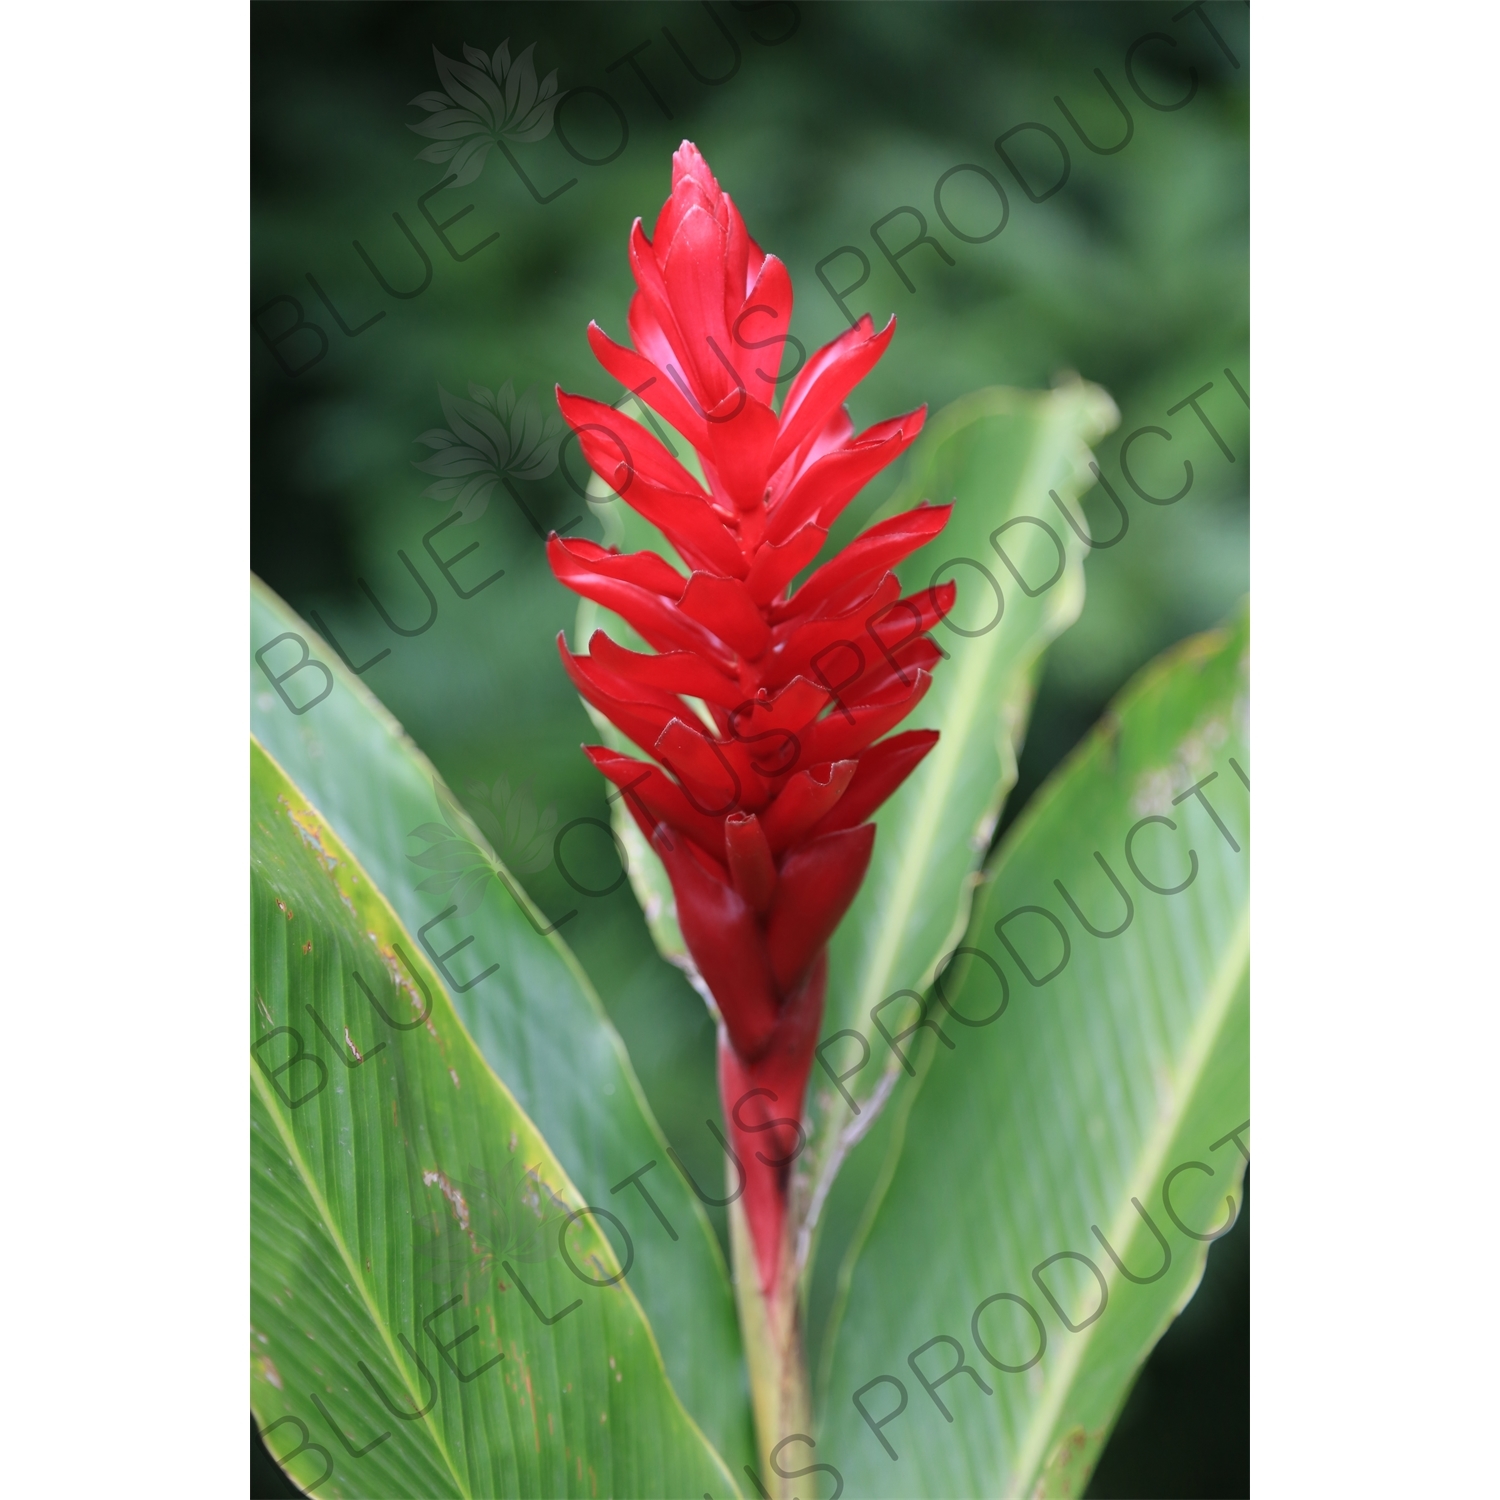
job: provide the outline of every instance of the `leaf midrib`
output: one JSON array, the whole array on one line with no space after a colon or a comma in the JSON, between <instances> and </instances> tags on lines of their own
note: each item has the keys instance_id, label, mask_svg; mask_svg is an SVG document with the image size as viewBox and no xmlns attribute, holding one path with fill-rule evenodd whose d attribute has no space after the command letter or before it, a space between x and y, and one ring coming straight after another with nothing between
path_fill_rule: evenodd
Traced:
<instances>
[{"instance_id":1,"label":"leaf midrib","mask_svg":"<svg viewBox=\"0 0 1500 1500\"><path fill-rule=\"evenodd\" d=\"M901 944L913 902L913 894L930 857L943 799L951 788L953 771L967 744L967 734L981 707L976 681L984 677L998 652L1004 632L996 629L986 650L969 653L945 703L951 717L938 741L938 755L934 773L928 774L913 824L921 831L916 842L922 858L910 857L910 841L902 861L898 893L888 907L875 957L866 969L866 978L861 990L858 1014L864 1017L867 1003L884 987L884 980L876 982L877 974L888 978ZM1042 454L1051 455L1057 423L1055 410L1050 414L1028 464L1012 489L1003 514L1010 515L1020 495L1026 491L1043 465ZM944 775L933 774L941 767Z\"/></svg>"},{"instance_id":2,"label":"leaf midrib","mask_svg":"<svg viewBox=\"0 0 1500 1500\"><path fill-rule=\"evenodd\" d=\"M1232 1007L1243 974L1248 965L1249 909L1245 902L1230 941L1208 989L1208 1001L1195 1023L1174 1079L1174 1109L1161 1113L1139 1156L1137 1171L1123 1195L1110 1229L1110 1243L1127 1247L1136 1230L1132 1200L1149 1193L1190 1102L1195 1096L1215 1044ZM1058 1417L1098 1325L1098 1319L1070 1341L1027 1425L1007 1494L1017 1496L1026 1492L1026 1483L1043 1460ZM1112 1267L1105 1281L1110 1286L1119 1284L1118 1270Z\"/></svg>"},{"instance_id":3,"label":"leaf midrib","mask_svg":"<svg viewBox=\"0 0 1500 1500\"><path fill-rule=\"evenodd\" d=\"M333 1242L358 1293L416 1410L421 1406L419 1395L413 1388L384 1318L372 1297L356 1259L352 1256L327 1202L305 1160L288 1121L273 1100L257 1069L252 1066L252 1083L275 1124L283 1145L315 1207L325 1231ZM461 1494L467 1497L471 1495L437 1426L429 1425L426 1429L444 1460Z\"/></svg>"},{"instance_id":4,"label":"leaf midrib","mask_svg":"<svg viewBox=\"0 0 1500 1500\"><path fill-rule=\"evenodd\" d=\"M919 828L920 859L909 855L902 861L896 896L889 902L874 959L866 967L859 1002L851 1019L855 1029L868 1040L870 1026L866 1018L874 996L884 989L903 938L921 876L927 869L943 800L951 784L957 760L962 758L970 728L981 707L976 679L982 680L990 668L1005 633L996 630L987 650L967 654L951 696L944 701L950 716L939 739L933 772L928 775L911 827ZM1060 402L1048 401L1047 414L1028 462L1012 488L1004 514L1009 515L1040 469L1051 460L1062 415ZM820 1160L808 1194L808 1204L820 1206L827 1193L826 1181L843 1160L837 1146L841 1132L833 1131L830 1154ZM972 882L960 895L954 927L966 926L973 899ZM1031 653L1032 661L1048 643L1043 638ZM893 1057L884 1072L890 1072L897 1064ZM814 1254L810 1247L805 1258L810 1265ZM1006 789L1002 782L998 796L1003 800Z\"/></svg>"},{"instance_id":5,"label":"leaf midrib","mask_svg":"<svg viewBox=\"0 0 1500 1500\"><path fill-rule=\"evenodd\" d=\"M872 1115L852 1127L831 1128L825 1118L812 1155L803 1219L797 1231L799 1275L806 1276L815 1260L822 1229L822 1207L850 1150L874 1123L874 1116L888 1102L898 1063L893 1055L866 1098ZM1059 630L1058 618L1067 616L1072 600L1066 589L1070 581L1078 595L1072 618L1082 609L1083 557L1075 552L1070 537L1063 588L1044 611L1029 637L1030 648L1017 657L1012 682L997 704L996 751L1001 762L1000 777L981 817L997 817L1014 782L1014 727L1008 716L1017 691ZM935 764L946 772L945 777L929 776L919 809L925 870L941 809L930 810L927 803L944 795L954 773L953 758L960 755L979 706L970 676L987 674L1006 634L998 628L987 651L968 655L957 680L966 691L956 694L964 735L950 719ZM873 979L882 972L888 980L903 927L912 909L916 859L906 859L900 884L903 921L884 923L876 961L866 968L860 1003L850 1021L868 1045L870 1026L866 1020L872 995L885 987ZM1038 403L1042 416L1028 462L1012 487L1004 514L1013 515L1019 497L1054 460L1060 432L1065 436L1071 407L1055 392ZM947 941L960 939L969 922L976 888L972 870L959 896ZM939 440L944 442L971 419L965 402ZM988 411L989 415L1011 415L1015 407L1002 401ZM908 497L899 493L886 509L894 509ZM835 1328L841 1317L841 1298L832 1317ZM1034 544L1029 538L1022 546L1028 555ZM1062 487L1071 494L1075 485L1065 482ZM943 700L951 715L953 700ZM934 976L923 974L924 987ZM1013 750L1007 765L1007 746Z\"/></svg>"}]
</instances>

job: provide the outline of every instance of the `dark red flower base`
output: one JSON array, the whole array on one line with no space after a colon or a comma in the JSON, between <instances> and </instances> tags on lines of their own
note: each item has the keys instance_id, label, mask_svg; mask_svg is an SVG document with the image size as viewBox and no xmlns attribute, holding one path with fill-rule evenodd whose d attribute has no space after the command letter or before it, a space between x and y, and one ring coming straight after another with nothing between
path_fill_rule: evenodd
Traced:
<instances>
[{"instance_id":1,"label":"dark red flower base","mask_svg":"<svg viewBox=\"0 0 1500 1500\"><path fill-rule=\"evenodd\" d=\"M787 1186L793 1165L807 1139L801 1125L802 1105L822 1019L827 975L827 953L820 953L802 986L783 1005L765 1049L754 1061L746 1061L722 1032L718 1052L719 1088L733 1147L745 1179L743 1205L755 1250L760 1289L768 1300L774 1292L785 1256Z\"/></svg>"}]
</instances>

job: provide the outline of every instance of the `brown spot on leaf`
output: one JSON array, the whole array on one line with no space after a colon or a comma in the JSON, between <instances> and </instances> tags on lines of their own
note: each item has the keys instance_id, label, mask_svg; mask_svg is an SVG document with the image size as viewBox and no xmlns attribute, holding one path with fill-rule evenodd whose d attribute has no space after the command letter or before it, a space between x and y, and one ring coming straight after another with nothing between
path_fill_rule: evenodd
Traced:
<instances>
[{"instance_id":1,"label":"brown spot on leaf","mask_svg":"<svg viewBox=\"0 0 1500 1500\"><path fill-rule=\"evenodd\" d=\"M1103 1443L1104 1431L1102 1427L1088 1434L1081 1425L1076 1425L1064 1434L1052 1451L1032 1492L1033 1500L1063 1500L1082 1495Z\"/></svg>"},{"instance_id":2,"label":"brown spot on leaf","mask_svg":"<svg viewBox=\"0 0 1500 1500\"><path fill-rule=\"evenodd\" d=\"M425 1186L437 1186L449 1203L460 1230L466 1235L476 1257L483 1254L470 1223L470 1212L468 1204L458 1186L451 1182L445 1174L436 1169L423 1172L423 1181Z\"/></svg>"}]
</instances>

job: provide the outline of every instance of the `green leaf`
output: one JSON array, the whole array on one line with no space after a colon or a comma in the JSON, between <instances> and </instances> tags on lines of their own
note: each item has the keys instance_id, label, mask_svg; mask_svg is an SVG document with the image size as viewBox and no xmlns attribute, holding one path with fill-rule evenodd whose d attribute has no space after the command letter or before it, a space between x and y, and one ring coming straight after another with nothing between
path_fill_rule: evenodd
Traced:
<instances>
[{"instance_id":1,"label":"green leaf","mask_svg":"<svg viewBox=\"0 0 1500 1500\"><path fill-rule=\"evenodd\" d=\"M899 570L907 595L952 578L959 588L954 612L933 634L952 659L937 663L928 695L901 728L938 728L942 738L905 785L879 812L873 858L859 895L832 940L820 1067L814 1067L807 1104L810 1143L798 1163L794 1191L803 1222L797 1250L807 1272L824 1202L846 1152L868 1129L898 1076L899 1062L877 1033L876 1018L894 1033L905 1003L897 992L924 989L968 922L973 885L1015 773L1041 653L1082 610L1084 544L1061 511L1087 532L1076 498L1093 483L1088 447L1118 421L1112 402L1100 388L1075 381L1043 393L988 388L956 402L934 418L914 451L909 477L883 510L890 515L928 499L955 503L945 531ZM831 1077L848 1071L842 1086L860 1108L857 1114Z\"/></svg>"},{"instance_id":2,"label":"green leaf","mask_svg":"<svg viewBox=\"0 0 1500 1500\"><path fill-rule=\"evenodd\" d=\"M1248 894L1247 619L1190 641L1143 672L1011 829L982 885L964 953L944 975L911 1048L922 1081L901 1094L908 1111L853 1255L845 1265L825 1379L818 1457L838 1465L851 1492L867 1496L1080 1494L1141 1362L1198 1285L1207 1249L1201 1235L1229 1222L1245 1160L1232 1134L1248 1123ZM898 1456L894 1462L853 1404L858 1391L875 1421L901 1405L897 1385L909 1402L880 1432ZM934 1382L956 1365L959 1349L976 1378L962 1372L928 1395L908 1357ZM1037 1352L1043 1330L1046 1352L1024 1373L999 1370L990 1359L1021 1367ZM1134 1276L1126 1279L1099 1236Z\"/></svg>"},{"instance_id":3,"label":"green leaf","mask_svg":"<svg viewBox=\"0 0 1500 1500\"><path fill-rule=\"evenodd\" d=\"M697 1497L711 1487L733 1488L729 1473L677 1400L640 1305L624 1277L633 1256L622 1236L605 1231L527 1116L486 1065L456 1016L434 970L364 870L274 761L251 740L252 1405L271 1449L301 1486L327 1496L672 1494Z\"/></svg>"},{"instance_id":4,"label":"green leaf","mask_svg":"<svg viewBox=\"0 0 1500 1500\"><path fill-rule=\"evenodd\" d=\"M755 1453L738 1320L720 1248L700 1205L674 1167L621 1044L587 978L559 934L538 933L567 912L539 913L401 727L308 626L258 580L253 584L250 680L253 731L375 881L419 945L423 927L455 903L452 895L433 894L430 879L409 856L408 832L440 816L458 837L471 842L498 874L485 884L473 915L448 917L426 933L427 958L444 954L454 1008L490 1066L538 1127L587 1202L618 1214L640 1250L629 1284L645 1308L675 1387L695 1419L735 1471ZM636 1187L611 1191L654 1162L639 1184L656 1200L677 1238L672 1240ZM304 644L312 659L297 671Z\"/></svg>"}]
</instances>

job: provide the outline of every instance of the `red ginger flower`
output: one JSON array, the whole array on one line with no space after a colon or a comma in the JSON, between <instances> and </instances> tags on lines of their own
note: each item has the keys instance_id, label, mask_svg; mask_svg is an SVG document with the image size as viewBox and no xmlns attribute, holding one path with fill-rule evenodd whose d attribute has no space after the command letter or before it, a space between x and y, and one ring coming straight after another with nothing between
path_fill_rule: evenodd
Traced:
<instances>
[{"instance_id":1,"label":"red ginger flower","mask_svg":"<svg viewBox=\"0 0 1500 1500\"><path fill-rule=\"evenodd\" d=\"M745 1176L744 1205L764 1294L769 1296L781 1271L789 1165L803 1138L786 1117L799 1118L823 1011L827 943L863 881L876 831L868 819L938 740L936 730L911 731L880 740L921 701L940 651L925 633L953 605L952 583L903 600L892 567L943 528L951 507L924 505L869 528L786 597L791 579L818 554L833 521L869 479L903 452L921 431L926 407L855 434L843 400L886 350L895 320L877 335L868 317L805 361L777 414L771 404L778 378L761 351L784 348L793 302L785 265L760 250L695 146L685 141L673 157L673 189L649 241L636 219L629 250L638 289L628 311L633 350L589 326L590 345L607 371L651 406L697 450L707 490L646 429L606 404L557 391L559 405L594 471L670 541L692 573L686 578L654 551L624 555L583 539L549 538L549 562L564 585L622 616L657 653L630 651L596 630L587 655L573 656L559 636L563 664L581 695L657 763L585 746L594 764L620 789L670 875L683 939L721 1015L718 1080L736 1154ZM713 728L683 697L704 703Z\"/></svg>"}]
</instances>

